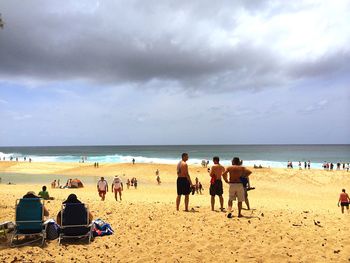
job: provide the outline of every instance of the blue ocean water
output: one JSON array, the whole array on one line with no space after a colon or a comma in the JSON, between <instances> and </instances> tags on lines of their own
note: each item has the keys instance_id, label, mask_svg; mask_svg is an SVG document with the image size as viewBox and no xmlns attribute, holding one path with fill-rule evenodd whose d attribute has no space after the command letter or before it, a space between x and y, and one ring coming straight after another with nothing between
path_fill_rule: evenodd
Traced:
<instances>
[{"instance_id":1,"label":"blue ocean water","mask_svg":"<svg viewBox=\"0 0 350 263\"><path fill-rule=\"evenodd\" d=\"M81 162L82 156L86 157L86 162L115 163L129 163L133 158L140 163L159 163L174 164L178 162L181 157L181 153L185 152L189 153L189 164L200 164L202 160L212 160L212 156L219 156L223 165L229 165L233 157L240 157L246 166L261 165L265 167L286 167L287 161L292 161L296 167L298 162L311 161L311 168L321 168L323 162L350 162L350 145L167 145L162 146L62 146L40 147L0 147L0 160L18 157L22 162L24 157L30 158L35 162L43 161L48 162Z\"/></svg>"}]
</instances>

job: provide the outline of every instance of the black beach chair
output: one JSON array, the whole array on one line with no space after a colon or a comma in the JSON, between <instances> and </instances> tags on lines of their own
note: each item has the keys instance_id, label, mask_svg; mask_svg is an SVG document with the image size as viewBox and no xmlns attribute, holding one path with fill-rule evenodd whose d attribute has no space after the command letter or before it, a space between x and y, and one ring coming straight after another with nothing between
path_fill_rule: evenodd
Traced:
<instances>
[{"instance_id":1,"label":"black beach chair","mask_svg":"<svg viewBox=\"0 0 350 263\"><path fill-rule=\"evenodd\" d=\"M89 223L89 213L88 206L82 203L68 203L62 205L61 216L61 225L59 237L59 245L63 239L71 239L75 240L80 239L87 238L89 243L91 242L93 225Z\"/></svg>"}]
</instances>

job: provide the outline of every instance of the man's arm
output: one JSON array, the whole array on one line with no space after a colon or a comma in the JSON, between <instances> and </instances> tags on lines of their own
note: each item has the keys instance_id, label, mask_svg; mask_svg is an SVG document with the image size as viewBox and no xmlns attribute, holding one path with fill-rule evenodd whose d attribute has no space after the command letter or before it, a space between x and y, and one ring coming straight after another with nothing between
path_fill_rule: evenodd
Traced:
<instances>
[{"instance_id":1,"label":"man's arm","mask_svg":"<svg viewBox=\"0 0 350 263\"><path fill-rule=\"evenodd\" d=\"M244 176L247 177L252 173L249 169L245 168L244 169Z\"/></svg>"},{"instance_id":2,"label":"man's arm","mask_svg":"<svg viewBox=\"0 0 350 263\"><path fill-rule=\"evenodd\" d=\"M229 183L228 178L227 180L227 175L229 171L227 170L229 169L226 169L222 176L225 182L228 183Z\"/></svg>"},{"instance_id":3,"label":"man's arm","mask_svg":"<svg viewBox=\"0 0 350 263\"><path fill-rule=\"evenodd\" d=\"M213 170L216 170L212 168L214 167L212 167L211 171L210 169L210 175L209 173L210 177L212 177L216 176L216 175Z\"/></svg>"},{"instance_id":4,"label":"man's arm","mask_svg":"<svg viewBox=\"0 0 350 263\"><path fill-rule=\"evenodd\" d=\"M193 185L188 171L188 166L186 162L184 165L184 167L186 172L186 176L191 186Z\"/></svg>"}]
</instances>

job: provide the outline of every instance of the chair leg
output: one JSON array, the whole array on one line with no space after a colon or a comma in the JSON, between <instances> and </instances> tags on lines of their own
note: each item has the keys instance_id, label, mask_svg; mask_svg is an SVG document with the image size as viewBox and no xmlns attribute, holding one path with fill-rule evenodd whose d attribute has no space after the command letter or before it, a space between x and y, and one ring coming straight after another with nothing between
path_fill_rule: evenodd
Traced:
<instances>
[{"instance_id":1,"label":"chair leg","mask_svg":"<svg viewBox=\"0 0 350 263\"><path fill-rule=\"evenodd\" d=\"M14 247L13 244L14 238L16 237L16 233L14 233L11 239L10 243L10 247ZM17 237L17 242L18 240L18 235Z\"/></svg>"}]
</instances>

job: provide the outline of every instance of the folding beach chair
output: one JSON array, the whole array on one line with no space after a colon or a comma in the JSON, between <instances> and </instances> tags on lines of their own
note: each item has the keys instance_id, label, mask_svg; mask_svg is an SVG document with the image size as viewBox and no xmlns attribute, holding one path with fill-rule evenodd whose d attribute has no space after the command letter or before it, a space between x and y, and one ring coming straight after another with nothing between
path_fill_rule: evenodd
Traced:
<instances>
[{"instance_id":1,"label":"folding beach chair","mask_svg":"<svg viewBox=\"0 0 350 263\"><path fill-rule=\"evenodd\" d=\"M77 239L88 238L88 243L90 243L92 236L93 224L89 224L89 213L88 206L82 203L68 203L62 205L61 216L61 225L59 239L59 245L62 239L68 238L73 239Z\"/></svg>"},{"instance_id":2,"label":"folding beach chair","mask_svg":"<svg viewBox=\"0 0 350 263\"><path fill-rule=\"evenodd\" d=\"M15 228L14 233L11 239L10 246L12 247L30 244L35 242L41 240L41 246L45 245L44 244L45 238L46 228L43 223L44 211L44 200L37 198L25 198L16 200L15 215ZM29 236L39 236L39 238L25 242L18 243L20 235L26 238ZM17 244L14 243L15 238Z\"/></svg>"}]
</instances>

